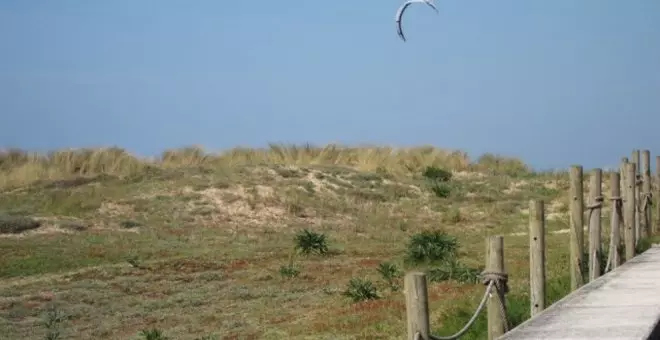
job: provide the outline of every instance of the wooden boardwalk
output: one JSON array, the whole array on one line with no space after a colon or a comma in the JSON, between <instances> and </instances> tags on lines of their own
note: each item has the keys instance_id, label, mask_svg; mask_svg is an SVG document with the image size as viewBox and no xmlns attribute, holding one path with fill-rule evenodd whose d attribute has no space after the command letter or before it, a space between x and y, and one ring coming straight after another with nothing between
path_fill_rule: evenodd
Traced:
<instances>
[{"instance_id":1,"label":"wooden boardwalk","mask_svg":"<svg viewBox=\"0 0 660 340\"><path fill-rule=\"evenodd\" d=\"M600 339L639 340L660 339L660 328L657 324L660 319L660 246L656 245L627 262L615 270L585 285L549 307L538 315L498 338L502 340L526 340L561 339L565 340Z\"/></svg>"}]
</instances>

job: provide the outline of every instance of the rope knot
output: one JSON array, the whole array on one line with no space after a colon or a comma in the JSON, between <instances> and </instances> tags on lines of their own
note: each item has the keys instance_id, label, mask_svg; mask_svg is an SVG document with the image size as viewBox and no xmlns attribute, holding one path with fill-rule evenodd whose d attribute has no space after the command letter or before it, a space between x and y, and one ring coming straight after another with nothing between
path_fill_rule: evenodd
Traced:
<instances>
[{"instance_id":1,"label":"rope knot","mask_svg":"<svg viewBox=\"0 0 660 340\"><path fill-rule=\"evenodd\" d=\"M653 195L652 192L642 193L643 198L642 199L643 202L639 208L642 212L644 212L649 208L647 207L653 206L653 202L652 199Z\"/></svg>"},{"instance_id":2,"label":"rope knot","mask_svg":"<svg viewBox=\"0 0 660 340\"><path fill-rule=\"evenodd\" d=\"M483 271L481 274L483 284L488 286L492 281L498 289L502 289L505 294L509 292L508 284L508 274L504 273L493 272Z\"/></svg>"},{"instance_id":3,"label":"rope knot","mask_svg":"<svg viewBox=\"0 0 660 340\"><path fill-rule=\"evenodd\" d=\"M590 210L601 208L603 205L604 198L601 194L601 196L597 196L593 198L594 202L594 203L589 204L586 208Z\"/></svg>"}]
</instances>

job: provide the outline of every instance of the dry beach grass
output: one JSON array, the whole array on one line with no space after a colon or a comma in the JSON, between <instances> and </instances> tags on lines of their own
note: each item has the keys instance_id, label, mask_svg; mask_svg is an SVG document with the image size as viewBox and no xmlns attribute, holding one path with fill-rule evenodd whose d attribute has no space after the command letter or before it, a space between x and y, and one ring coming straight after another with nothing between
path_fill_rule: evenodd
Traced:
<instances>
[{"instance_id":1,"label":"dry beach grass","mask_svg":"<svg viewBox=\"0 0 660 340\"><path fill-rule=\"evenodd\" d=\"M529 199L545 199L549 231L560 231L568 227L567 202L568 177L566 172L533 172L519 160L487 155L473 161L466 154L427 147L396 149L381 147L350 148L332 145L324 147L271 145L267 150L240 148L213 155L195 147L164 152L158 159L139 159L117 148L59 151L46 155L29 154L19 150L6 150L0 154L0 333L2 339L45 339L49 308L64 314L58 325L61 339L136 339L144 329L160 329L169 339L198 339L213 335L220 339L401 339L405 329L405 308L403 294L391 286L401 283L396 275L391 285L377 269L387 261L403 271L416 267L403 260L413 237L425 231L441 231L457 239L459 260L465 267L480 269L487 234L505 234L506 268L510 275L512 317L516 323L527 317L528 264L527 211ZM434 333L447 334L461 327L483 292L482 284L452 279L430 283L431 315ZM548 234L548 273L551 301L567 293L568 234L557 232ZM329 251L323 254L294 253L295 237L302 230L325 235ZM344 294L353 278L373 283L379 298L354 301ZM451 170L451 179L437 183L422 175L427 168ZM465 339L480 339L483 319ZM608 226L606 209L603 226Z\"/></svg>"}]
</instances>

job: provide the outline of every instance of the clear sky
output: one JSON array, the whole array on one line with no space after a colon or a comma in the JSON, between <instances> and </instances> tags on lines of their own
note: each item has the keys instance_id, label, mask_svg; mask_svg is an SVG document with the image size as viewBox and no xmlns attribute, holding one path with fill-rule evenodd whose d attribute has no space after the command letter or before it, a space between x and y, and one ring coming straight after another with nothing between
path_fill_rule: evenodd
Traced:
<instances>
[{"instance_id":1,"label":"clear sky","mask_svg":"<svg viewBox=\"0 0 660 340\"><path fill-rule=\"evenodd\" d=\"M399 41L393 17L402 0L253 1L203 0L0 0L0 146L42 150L69 147L118 145L140 155L156 154L167 148L201 144L213 151L238 146L264 146L267 142L414 145L427 144L466 151L475 158L485 152L521 157L536 168L564 168L576 162L586 167L615 165L634 148L650 148L653 158L660 153L660 0L556 0L552 1L504 0L437 1L439 15L424 5L411 6L403 21L408 42Z\"/></svg>"}]
</instances>

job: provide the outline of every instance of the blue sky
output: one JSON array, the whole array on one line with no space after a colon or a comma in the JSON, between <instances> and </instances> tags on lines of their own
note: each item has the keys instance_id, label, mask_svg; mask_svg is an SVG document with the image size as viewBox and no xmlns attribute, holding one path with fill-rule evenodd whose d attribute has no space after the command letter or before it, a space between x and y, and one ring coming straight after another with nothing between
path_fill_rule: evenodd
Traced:
<instances>
[{"instance_id":1,"label":"blue sky","mask_svg":"<svg viewBox=\"0 0 660 340\"><path fill-rule=\"evenodd\" d=\"M408 43L398 40L393 17L402 0L255 1L91 0L0 0L0 145L42 150L69 147L118 145L141 155L156 154L167 148L200 144L212 151L240 146L263 146L270 142L299 143L385 144L392 146L432 145L467 151L473 158L485 152L516 156L539 168L564 168L576 162L586 167L615 165L634 148L650 148L653 159L660 151L660 0L557 0L553 1L505 0L437 1L439 15L423 5L411 6L403 21Z\"/></svg>"}]
</instances>

